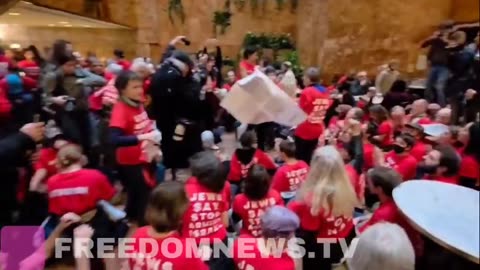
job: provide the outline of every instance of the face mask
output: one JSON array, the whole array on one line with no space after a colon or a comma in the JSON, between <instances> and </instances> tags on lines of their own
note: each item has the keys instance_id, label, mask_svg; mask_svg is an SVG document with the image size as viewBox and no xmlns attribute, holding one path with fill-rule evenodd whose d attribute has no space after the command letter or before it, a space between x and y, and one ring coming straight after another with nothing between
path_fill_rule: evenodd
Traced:
<instances>
[{"instance_id":1,"label":"face mask","mask_svg":"<svg viewBox=\"0 0 480 270\"><path fill-rule=\"evenodd\" d=\"M434 174L436 171L438 167L438 165L428 165L422 164L424 165L419 165L418 168L419 171L425 174Z\"/></svg>"},{"instance_id":2,"label":"face mask","mask_svg":"<svg viewBox=\"0 0 480 270\"><path fill-rule=\"evenodd\" d=\"M457 141L453 143L453 146L456 148L460 148L464 146L464 144L462 142L458 141Z\"/></svg>"},{"instance_id":3,"label":"face mask","mask_svg":"<svg viewBox=\"0 0 480 270\"><path fill-rule=\"evenodd\" d=\"M405 152L405 148L401 146L397 145L394 145L393 148L394 152L398 154L404 153Z\"/></svg>"}]
</instances>

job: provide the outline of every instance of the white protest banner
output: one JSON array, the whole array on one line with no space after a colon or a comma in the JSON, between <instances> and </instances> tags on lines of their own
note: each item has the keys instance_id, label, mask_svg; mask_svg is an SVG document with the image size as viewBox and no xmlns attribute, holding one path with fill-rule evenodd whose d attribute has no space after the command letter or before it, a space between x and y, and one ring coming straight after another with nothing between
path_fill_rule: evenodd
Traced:
<instances>
[{"instance_id":1,"label":"white protest banner","mask_svg":"<svg viewBox=\"0 0 480 270\"><path fill-rule=\"evenodd\" d=\"M258 124L268 122L275 122L283 125L292 127L297 125L306 120L307 116L299 107L294 100L283 91L263 73L257 70L249 76L239 81L233 86L231 90L221 103L221 106L224 108L238 120L242 123L247 124Z\"/></svg>"}]
</instances>

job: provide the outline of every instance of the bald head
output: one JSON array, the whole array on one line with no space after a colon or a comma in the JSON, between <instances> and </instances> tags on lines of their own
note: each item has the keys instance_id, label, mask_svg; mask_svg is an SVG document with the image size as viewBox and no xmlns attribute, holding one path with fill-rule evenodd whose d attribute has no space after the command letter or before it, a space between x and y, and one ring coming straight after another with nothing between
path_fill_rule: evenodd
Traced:
<instances>
[{"instance_id":1,"label":"bald head","mask_svg":"<svg viewBox=\"0 0 480 270\"><path fill-rule=\"evenodd\" d=\"M427 100L423 99L419 99L419 100L414 101L412 105L412 115L415 116L419 116L423 114L426 114L428 108L428 104Z\"/></svg>"},{"instance_id":2,"label":"bald head","mask_svg":"<svg viewBox=\"0 0 480 270\"><path fill-rule=\"evenodd\" d=\"M450 125L451 121L452 112L451 109L447 108L443 108L439 110L436 115L436 122L446 125Z\"/></svg>"}]
</instances>

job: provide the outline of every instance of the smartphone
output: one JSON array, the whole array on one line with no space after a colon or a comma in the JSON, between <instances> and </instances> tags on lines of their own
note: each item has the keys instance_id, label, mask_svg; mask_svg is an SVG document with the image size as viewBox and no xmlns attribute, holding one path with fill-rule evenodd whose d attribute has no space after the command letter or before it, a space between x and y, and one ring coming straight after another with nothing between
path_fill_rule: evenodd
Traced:
<instances>
[{"instance_id":1,"label":"smartphone","mask_svg":"<svg viewBox=\"0 0 480 270\"><path fill-rule=\"evenodd\" d=\"M40 122L41 120L40 114L34 114L33 118L33 122L36 123Z\"/></svg>"},{"instance_id":2,"label":"smartphone","mask_svg":"<svg viewBox=\"0 0 480 270\"><path fill-rule=\"evenodd\" d=\"M191 41L186 38L183 38L181 39L183 43L187 46L190 46L191 42Z\"/></svg>"}]
</instances>

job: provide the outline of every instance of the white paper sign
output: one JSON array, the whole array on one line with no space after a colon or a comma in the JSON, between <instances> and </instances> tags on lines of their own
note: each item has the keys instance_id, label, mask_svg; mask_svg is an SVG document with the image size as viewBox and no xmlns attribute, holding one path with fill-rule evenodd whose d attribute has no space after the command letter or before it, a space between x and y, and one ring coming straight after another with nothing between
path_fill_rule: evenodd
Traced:
<instances>
[{"instance_id":1,"label":"white paper sign","mask_svg":"<svg viewBox=\"0 0 480 270\"><path fill-rule=\"evenodd\" d=\"M236 83L228 94L220 104L224 108L238 120L242 123L247 124L258 124L268 122L275 122L287 126L295 126L306 120L307 116L299 107L294 100L283 91L263 73L257 70L252 74Z\"/></svg>"}]
</instances>

